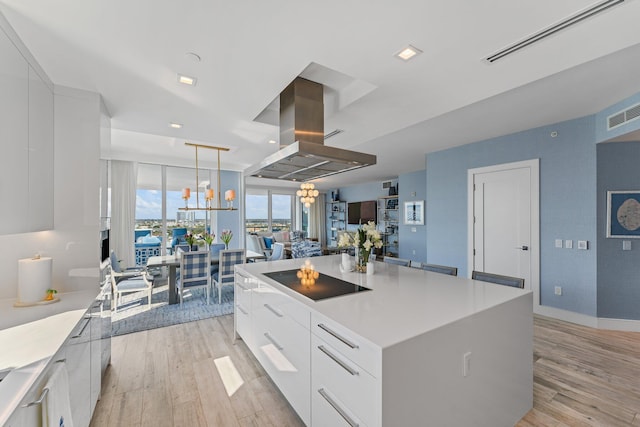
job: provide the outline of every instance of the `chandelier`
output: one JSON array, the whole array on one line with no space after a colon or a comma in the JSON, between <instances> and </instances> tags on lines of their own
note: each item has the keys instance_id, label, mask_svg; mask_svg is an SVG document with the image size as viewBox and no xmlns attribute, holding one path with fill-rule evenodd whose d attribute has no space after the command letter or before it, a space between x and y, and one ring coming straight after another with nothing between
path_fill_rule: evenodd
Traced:
<instances>
[{"instance_id":1,"label":"chandelier","mask_svg":"<svg viewBox=\"0 0 640 427\"><path fill-rule=\"evenodd\" d=\"M187 187L182 189L182 197L185 202L185 206L178 209L181 210L187 211L192 210L236 210L238 209L233 207L233 201L235 198L235 191L231 189L225 191L225 200L227 203L227 207L222 207L221 203L222 195L220 188L220 151L229 151L229 149L225 148L185 142L186 145L195 147L196 193L196 207L189 207L189 201L191 194L191 190ZM215 197L214 189L210 188L203 191L205 200L205 207L199 207L199 178L198 155L198 149L200 148L212 149L217 151L217 206L214 207L213 201Z\"/></svg>"},{"instance_id":2,"label":"chandelier","mask_svg":"<svg viewBox=\"0 0 640 427\"><path fill-rule=\"evenodd\" d=\"M319 191L314 189L315 188L314 184L310 183L302 183L300 186L301 189L296 192L296 196L300 197L300 201L303 203L306 208L309 208L311 204L315 202L315 198L319 196Z\"/></svg>"}]
</instances>

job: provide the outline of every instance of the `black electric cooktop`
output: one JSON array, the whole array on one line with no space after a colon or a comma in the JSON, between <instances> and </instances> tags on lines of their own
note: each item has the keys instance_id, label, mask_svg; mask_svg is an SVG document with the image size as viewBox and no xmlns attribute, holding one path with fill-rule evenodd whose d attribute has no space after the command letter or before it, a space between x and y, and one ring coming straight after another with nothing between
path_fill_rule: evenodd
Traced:
<instances>
[{"instance_id":1,"label":"black electric cooktop","mask_svg":"<svg viewBox=\"0 0 640 427\"><path fill-rule=\"evenodd\" d=\"M299 268L291 270L263 273L264 275L289 288L315 301L333 297L371 290L369 288L363 287L334 277L319 273L313 284L309 284L303 285L298 277Z\"/></svg>"}]
</instances>

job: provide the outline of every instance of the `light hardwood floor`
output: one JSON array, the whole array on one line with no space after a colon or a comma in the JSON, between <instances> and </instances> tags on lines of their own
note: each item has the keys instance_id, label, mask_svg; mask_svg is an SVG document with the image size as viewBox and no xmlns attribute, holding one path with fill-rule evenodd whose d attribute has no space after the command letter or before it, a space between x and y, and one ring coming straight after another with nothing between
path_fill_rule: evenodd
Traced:
<instances>
[{"instance_id":1,"label":"light hardwood floor","mask_svg":"<svg viewBox=\"0 0 640 427\"><path fill-rule=\"evenodd\" d=\"M91 426L255 426L303 426L301 421L266 375L240 339L233 345L233 316L221 317L116 337L112 341L112 365L107 372ZM534 408L518 423L518 427L541 426L640 426L640 333L597 330L551 319L536 316L534 320Z\"/></svg>"}]
</instances>

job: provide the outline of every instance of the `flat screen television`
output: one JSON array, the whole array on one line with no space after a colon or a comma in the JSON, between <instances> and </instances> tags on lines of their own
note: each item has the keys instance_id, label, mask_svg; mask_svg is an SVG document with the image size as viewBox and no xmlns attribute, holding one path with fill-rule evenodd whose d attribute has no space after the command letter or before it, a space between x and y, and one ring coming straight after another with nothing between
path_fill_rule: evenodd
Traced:
<instances>
[{"instance_id":1,"label":"flat screen television","mask_svg":"<svg viewBox=\"0 0 640 427\"><path fill-rule=\"evenodd\" d=\"M376 201L362 201L360 202L349 202L347 208L347 212L348 224L365 224L369 221L373 221L376 222L377 206Z\"/></svg>"}]
</instances>

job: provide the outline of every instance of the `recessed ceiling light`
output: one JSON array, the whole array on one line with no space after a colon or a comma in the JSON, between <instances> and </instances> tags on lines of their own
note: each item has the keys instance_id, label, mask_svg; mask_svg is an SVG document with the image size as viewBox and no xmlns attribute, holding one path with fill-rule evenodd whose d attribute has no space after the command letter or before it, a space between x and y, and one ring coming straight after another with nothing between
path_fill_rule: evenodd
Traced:
<instances>
[{"instance_id":1,"label":"recessed ceiling light","mask_svg":"<svg viewBox=\"0 0 640 427\"><path fill-rule=\"evenodd\" d=\"M197 81L197 78L184 75L180 74L178 74L178 82L184 84L188 85L195 86Z\"/></svg>"},{"instance_id":2,"label":"recessed ceiling light","mask_svg":"<svg viewBox=\"0 0 640 427\"><path fill-rule=\"evenodd\" d=\"M422 52L421 50L411 45L408 45L408 46L404 48L395 54L395 56L405 61L407 61L414 57Z\"/></svg>"},{"instance_id":3,"label":"recessed ceiling light","mask_svg":"<svg viewBox=\"0 0 640 427\"><path fill-rule=\"evenodd\" d=\"M181 129L183 126L182 124L176 123L171 122L169 125L171 128L177 129Z\"/></svg>"},{"instance_id":4,"label":"recessed ceiling light","mask_svg":"<svg viewBox=\"0 0 640 427\"><path fill-rule=\"evenodd\" d=\"M267 142L270 144L276 144L276 141L272 139Z\"/></svg>"}]
</instances>

